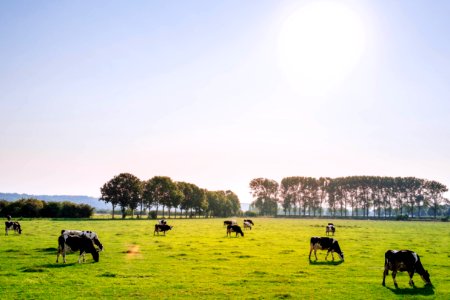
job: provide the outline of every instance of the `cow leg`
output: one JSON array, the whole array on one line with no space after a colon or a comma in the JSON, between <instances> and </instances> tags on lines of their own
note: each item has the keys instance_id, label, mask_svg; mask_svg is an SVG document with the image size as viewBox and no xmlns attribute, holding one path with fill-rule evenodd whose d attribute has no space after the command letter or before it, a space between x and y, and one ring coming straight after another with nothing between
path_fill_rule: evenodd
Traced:
<instances>
[{"instance_id":1,"label":"cow leg","mask_svg":"<svg viewBox=\"0 0 450 300\"><path fill-rule=\"evenodd\" d=\"M398 288L398 285L396 281L396 275L397 271L395 270L396 271L392 271L392 276L394 283L395 287Z\"/></svg>"},{"instance_id":2,"label":"cow leg","mask_svg":"<svg viewBox=\"0 0 450 300\"><path fill-rule=\"evenodd\" d=\"M327 260L327 258L330 252L331 252L333 259L334 261L334 258L332 252L329 250L328 250L326 255L325 260Z\"/></svg>"},{"instance_id":3,"label":"cow leg","mask_svg":"<svg viewBox=\"0 0 450 300\"><path fill-rule=\"evenodd\" d=\"M415 286L412 277L413 279L414 272L414 268L412 271L408 271L408 273L410 278L409 285L413 287Z\"/></svg>"},{"instance_id":4,"label":"cow leg","mask_svg":"<svg viewBox=\"0 0 450 300\"><path fill-rule=\"evenodd\" d=\"M382 285L385 286L385 279L388 274L388 270L385 266L385 270L383 272L383 278Z\"/></svg>"},{"instance_id":5,"label":"cow leg","mask_svg":"<svg viewBox=\"0 0 450 300\"><path fill-rule=\"evenodd\" d=\"M8 228L5 228L5 235L8 235Z\"/></svg>"},{"instance_id":6,"label":"cow leg","mask_svg":"<svg viewBox=\"0 0 450 300\"><path fill-rule=\"evenodd\" d=\"M331 251L332 261L334 261L334 251Z\"/></svg>"},{"instance_id":7,"label":"cow leg","mask_svg":"<svg viewBox=\"0 0 450 300\"><path fill-rule=\"evenodd\" d=\"M317 250L315 247L314 250L315 259L318 260L317 255L316 254Z\"/></svg>"},{"instance_id":8,"label":"cow leg","mask_svg":"<svg viewBox=\"0 0 450 300\"><path fill-rule=\"evenodd\" d=\"M66 253L65 248L62 253L63 259L63 263L66 263Z\"/></svg>"},{"instance_id":9,"label":"cow leg","mask_svg":"<svg viewBox=\"0 0 450 300\"><path fill-rule=\"evenodd\" d=\"M61 254L61 250L62 249L58 248L57 256L56 263L58 263L59 257Z\"/></svg>"}]
</instances>

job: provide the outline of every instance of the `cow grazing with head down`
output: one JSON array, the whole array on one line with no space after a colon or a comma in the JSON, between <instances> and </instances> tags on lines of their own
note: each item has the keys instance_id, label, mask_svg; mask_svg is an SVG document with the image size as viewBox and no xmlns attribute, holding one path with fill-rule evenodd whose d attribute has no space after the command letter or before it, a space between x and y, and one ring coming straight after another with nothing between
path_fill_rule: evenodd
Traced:
<instances>
[{"instance_id":1,"label":"cow grazing with head down","mask_svg":"<svg viewBox=\"0 0 450 300\"><path fill-rule=\"evenodd\" d=\"M159 236L159 232L163 232L165 236L166 231L170 230L174 227L172 226L171 226L164 224L155 224L154 234L155 236L155 233L158 233Z\"/></svg>"},{"instance_id":2,"label":"cow grazing with head down","mask_svg":"<svg viewBox=\"0 0 450 300\"><path fill-rule=\"evenodd\" d=\"M245 222L247 222L251 224L252 225L254 225L253 221L250 219L245 219L243 220L245 224Z\"/></svg>"},{"instance_id":3,"label":"cow grazing with head down","mask_svg":"<svg viewBox=\"0 0 450 300\"><path fill-rule=\"evenodd\" d=\"M398 288L398 285L396 281L396 275L398 271L407 271L410 278L409 285L414 287L413 276L416 271L421 277L427 285L432 285L430 280L430 276L427 270L425 270L421 263L419 255L412 251L408 250L388 250L385 254L385 262L383 276L383 280L382 285L385 286L385 279L388 274L388 271L391 270L394 283L395 287Z\"/></svg>"},{"instance_id":4,"label":"cow grazing with head down","mask_svg":"<svg viewBox=\"0 0 450 300\"><path fill-rule=\"evenodd\" d=\"M67 236L69 235L84 236L90 238L99 249L101 251L105 250L104 249L103 246L100 241L97 234L94 232L90 231L70 230L61 230L61 235Z\"/></svg>"},{"instance_id":5,"label":"cow grazing with head down","mask_svg":"<svg viewBox=\"0 0 450 300\"><path fill-rule=\"evenodd\" d=\"M237 225L237 221L235 220L227 220L223 222L224 227L225 226L232 225Z\"/></svg>"},{"instance_id":6,"label":"cow grazing with head down","mask_svg":"<svg viewBox=\"0 0 450 300\"><path fill-rule=\"evenodd\" d=\"M85 253L91 253L93 258L95 262L99 262L99 254L96 248L95 248L93 240L85 236L71 235L60 235L58 239L58 249L57 258L56 262L58 262L61 253L63 257L63 262L66 263L66 252L74 252L79 250L80 254L78 260L79 264L82 257L83 261L85 261Z\"/></svg>"},{"instance_id":7,"label":"cow grazing with head down","mask_svg":"<svg viewBox=\"0 0 450 300\"><path fill-rule=\"evenodd\" d=\"M252 227L252 224L250 222L244 221L243 226L244 224L244 231L246 229L250 229L251 231Z\"/></svg>"},{"instance_id":8,"label":"cow grazing with head down","mask_svg":"<svg viewBox=\"0 0 450 300\"><path fill-rule=\"evenodd\" d=\"M19 222L13 221L6 221L5 224L5 235L8 235L8 231L11 230L15 230L13 231L17 233L20 234L22 233L22 230Z\"/></svg>"},{"instance_id":9,"label":"cow grazing with head down","mask_svg":"<svg viewBox=\"0 0 450 300\"><path fill-rule=\"evenodd\" d=\"M335 231L335 226L331 223L329 223L326 227L326 235L329 236L327 235L332 234L334 237Z\"/></svg>"},{"instance_id":10,"label":"cow grazing with head down","mask_svg":"<svg viewBox=\"0 0 450 300\"><path fill-rule=\"evenodd\" d=\"M333 238L325 237L311 237L310 243L310 247L309 260L311 260L311 254L314 249L314 254L317 261L317 257L316 252L318 250L327 250L327 253L325 258L327 261L327 257L331 251L332 259L334 262L334 258L333 253L336 252L342 260L343 262L344 258L344 254L341 250L338 241Z\"/></svg>"},{"instance_id":11,"label":"cow grazing with head down","mask_svg":"<svg viewBox=\"0 0 450 300\"><path fill-rule=\"evenodd\" d=\"M236 225L228 225L227 228L227 236L231 236L231 233L234 232L236 233L236 237L239 235L237 234L241 234L242 237L244 237L244 234L240 226Z\"/></svg>"}]
</instances>

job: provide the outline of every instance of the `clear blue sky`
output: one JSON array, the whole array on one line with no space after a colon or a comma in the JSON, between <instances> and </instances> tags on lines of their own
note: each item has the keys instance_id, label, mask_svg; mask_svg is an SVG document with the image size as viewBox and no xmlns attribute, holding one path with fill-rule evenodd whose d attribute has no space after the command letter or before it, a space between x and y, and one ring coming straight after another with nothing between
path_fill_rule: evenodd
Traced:
<instances>
[{"instance_id":1,"label":"clear blue sky","mask_svg":"<svg viewBox=\"0 0 450 300\"><path fill-rule=\"evenodd\" d=\"M129 172L144 180L157 175L169 176L174 180L191 182L209 190L230 189L237 193L242 202L251 202L248 185L252 178L263 177L279 180L287 176L343 176L356 175L411 176L436 180L450 186L450 1L258 1L0 1L0 191L36 194L74 194L100 196L99 187L120 172Z\"/></svg>"}]
</instances>

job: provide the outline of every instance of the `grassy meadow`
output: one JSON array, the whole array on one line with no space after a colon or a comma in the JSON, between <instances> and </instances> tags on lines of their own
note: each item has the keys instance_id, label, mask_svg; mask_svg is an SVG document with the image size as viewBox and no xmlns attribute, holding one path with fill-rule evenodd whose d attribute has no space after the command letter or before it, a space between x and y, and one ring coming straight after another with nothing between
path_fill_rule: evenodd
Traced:
<instances>
[{"instance_id":1,"label":"grassy meadow","mask_svg":"<svg viewBox=\"0 0 450 300\"><path fill-rule=\"evenodd\" d=\"M166 299L187 298L210 299L270 299L283 298L306 299L450 299L450 223L436 222L396 222L333 220L337 228L335 236L345 254L345 262L340 263L337 254L335 263L324 261L326 251L318 251L318 261L309 263L309 237L314 236L325 236L325 226L329 220L316 220L256 218L253 230L245 230L245 237L227 237L223 219L171 219L167 222L175 227L164 236L153 236L154 220L20 220L24 232L19 236L11 231L9 236L0 235L0 299L91 299L95 298L126 299ZM386 287L381 286L384 260L384 252L388 249L411 249L418 253L425 268L430 272L433 288L426 287L418 274L414 276L416 288L408 286L408 275L402 272L396 276L400 288L395 290L391 275L386 280ZM77 264L78 254L68 254L66 264L56 262L57 237L62 229L91 230L97 232L105 248L98 263L94 263L91 254L86 255L86 263ZM237 219L241 227L243 219Z\"/></svg>"}]
</instances>

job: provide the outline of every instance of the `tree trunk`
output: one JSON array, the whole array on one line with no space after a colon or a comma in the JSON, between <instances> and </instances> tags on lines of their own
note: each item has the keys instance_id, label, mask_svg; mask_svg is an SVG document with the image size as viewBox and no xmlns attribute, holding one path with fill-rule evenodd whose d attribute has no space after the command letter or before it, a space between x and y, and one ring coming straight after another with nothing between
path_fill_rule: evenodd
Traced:
<instances>
[{"instance_id":1,"label":"tree trunk","mask_svg":"<svg viewBox=\"0 0 450 300\"><path fill-rule=\"evenodd\" d=\"M113 205L112 203L112 219L114 219L115 207L114 203Z\"/></svg>"}]
</instances>

